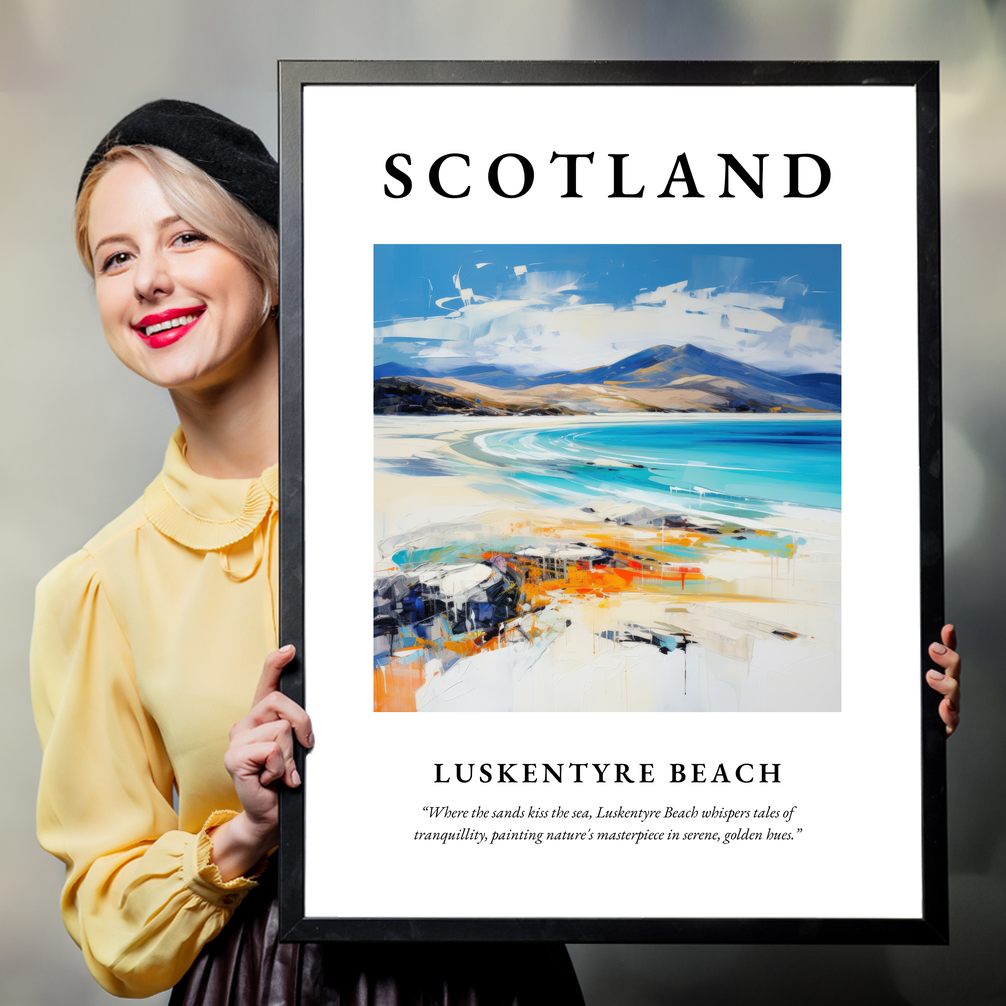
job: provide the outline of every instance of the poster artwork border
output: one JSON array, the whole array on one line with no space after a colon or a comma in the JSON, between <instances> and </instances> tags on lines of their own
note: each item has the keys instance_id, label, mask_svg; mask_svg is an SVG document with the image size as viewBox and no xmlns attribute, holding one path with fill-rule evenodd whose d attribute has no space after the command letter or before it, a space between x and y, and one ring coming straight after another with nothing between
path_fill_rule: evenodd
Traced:
<instances>
[{"instance_id":1,"label":"poster artwork border","mask_svg":"<svg viewBox=\"0 0 1006 1006\"><path fill-rule=\"evenodd\" d=\"M296 644L298 655L283 675L282 690L300 703L305 703L307 654L304 647L304 486L302 140L302 106L304 85L603 85L914 86L916 94L917 176L920 542L920 638L918 646L921 711L922 818L920 823L923 903L920 919L782 918L501 918L321 918L305 916L305 813L310 765L298 745L297 764L305 785L280 792L279 890L280 930L285 941L517 941L792 944L941 944L949 941L946 814L945 735L936 710L940 697L924 684L928 642L939 637L944 608L941 404L939 150L939 68L937 62L734 62L280 61L278 70L281 185L280 269L281 409L280 435L281 561L280 640Z\"/></svg>"}]
</instances>

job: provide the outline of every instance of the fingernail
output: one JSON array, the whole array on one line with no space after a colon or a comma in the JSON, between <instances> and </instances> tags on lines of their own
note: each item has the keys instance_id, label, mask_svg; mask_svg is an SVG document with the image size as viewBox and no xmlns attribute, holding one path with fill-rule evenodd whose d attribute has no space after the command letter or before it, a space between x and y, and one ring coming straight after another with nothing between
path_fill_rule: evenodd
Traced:
<instances>
[{"instance_id":1,"label":"fingernail","mask_svg":"<svg viewBox=\"0 0 1006 1006\"><path fill-rule=\"evenodd\" d=\"M944 674L931 668L928 672L928 675L935 680L942 680L945 676Z\"/></svg>"},{"instance_id":2,"label":"fingernail","mask_svg":"<svg viewBox=\"0 0 1006 1006\"><path fill-rule=\"evenodd\" d=\"M944 654L948 652L946 647L940 643L933 643L930 647L931 651L938 654Z\"/></svg>"},{"instance_id":3,"label":"fingernail","mask_svg":"<svg viewBox=\"0 0 1006 1006\"><path fill-rule=\"evenodd\" d=\"M292 783L294 787L299 787L301 784L301 779L298 771L294 769L291 776Z\"/></svg>"},{"instance_id":4,"label":"fingernail","mask_svg":"<svg viewBox=\"0 0 1006 1006\"><path fill-rule=\"evenodd\" d=\"M313 732L308 734L306 741L306 747L313 747L315 743L315 738Z\"/></svg>"},{"instance_id":5,"label":"fingernail","mask_svg":"<svg viewBox=\"0 0 1006 1006\"><path fill-rule=\"evenodd\" d=\"M280 649L280 653L285 655L292 652L294 648L292 644L287 644Z\"/></svg>"}]
</instances>

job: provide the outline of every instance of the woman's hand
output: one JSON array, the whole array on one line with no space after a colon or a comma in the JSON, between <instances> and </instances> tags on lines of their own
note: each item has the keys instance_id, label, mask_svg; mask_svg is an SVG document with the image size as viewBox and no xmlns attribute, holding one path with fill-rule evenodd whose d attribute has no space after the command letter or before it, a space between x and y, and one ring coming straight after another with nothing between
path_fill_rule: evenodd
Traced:
<instances>
[{"instance_id":1,"label":"woman's hand","mask_svg":"<svg viewBox=\"0 0 1006 1006\"><path fill-rule=\"evenodd\" d=\"M293 735L306 747L313 747L314 740L310 718L303 708L278 690L278 682L283 669L296 654L293 645L269 653L249 713L232 727L224 764L230 774L243 809L242 813L209 833L213 848L211 857L225 881L244 874L254 867L278 840L278 792L273 784L282 779L287 786L297 788L301 781L294 762Z\"/></svg>"},{"instance_id":2,"label":"woman's hand","mask_svg":"<svg viewBox=\"0 0 1006 1006\"><path fill-rule=\"evenodd\" d=\"M943 670L930 669L926 675L927 683L944 697L939 706L939 714L946 727L946 736L950 736L959 725L961 658L956 651L957 643L955 628L949 624L944 626L941 632L941 643L932 643L929 648L929 655Z\"/></svg>"}]
</instances>

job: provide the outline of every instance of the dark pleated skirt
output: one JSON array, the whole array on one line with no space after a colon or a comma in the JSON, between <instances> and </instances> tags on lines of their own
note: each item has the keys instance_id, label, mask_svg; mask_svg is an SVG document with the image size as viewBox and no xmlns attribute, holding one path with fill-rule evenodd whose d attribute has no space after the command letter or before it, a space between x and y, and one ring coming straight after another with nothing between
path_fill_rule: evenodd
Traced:
<instances>
[{"instance_id":1,"label":"dark pleated skirt","mask_svg":"<svg viewBox=\"0 0 1006 1006\"><path fill-rule=\"evenodd\" d=\"M273 869L269 870L260 887L250 893L219 936L206 945L183 980L173 990L169 1006L584 1006L580 987L564 944L489 943L278 943L278 913Z\"/></svg>"}]
</instances>

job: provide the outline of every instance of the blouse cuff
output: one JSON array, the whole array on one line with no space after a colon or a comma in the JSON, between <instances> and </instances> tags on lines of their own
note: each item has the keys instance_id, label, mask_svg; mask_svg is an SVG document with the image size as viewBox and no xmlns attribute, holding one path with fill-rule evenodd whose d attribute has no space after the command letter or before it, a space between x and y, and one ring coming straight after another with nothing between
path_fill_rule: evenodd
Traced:
<instances>
[{"instance_id":1,"label":"blouse cuff","mask_svg":"<svg viewBox=\"0 0 1006 1006\"><path fill-rule=\"evenodd\" d=\"M268 856L264 857L247 875L224 881L218 867L211 860L213 846L208 831L236 817L239 812L232 810L220 810L212 812L193 842L186 843L183 859L183 877L187 887L201 898L220 908L233 910L243 900L248 891L258 886L256 880L268 866Z\"/></svg>"}]
</instances>

